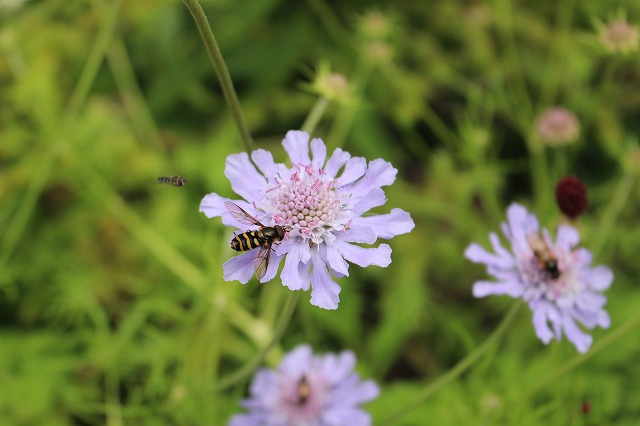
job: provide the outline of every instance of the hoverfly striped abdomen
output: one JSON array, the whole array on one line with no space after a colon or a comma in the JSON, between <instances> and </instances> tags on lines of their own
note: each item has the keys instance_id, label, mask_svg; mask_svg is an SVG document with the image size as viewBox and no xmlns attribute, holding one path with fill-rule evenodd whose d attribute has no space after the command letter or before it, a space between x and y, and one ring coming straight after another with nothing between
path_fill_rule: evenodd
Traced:
<instances>
[{"instance_id":1,"label":"hoverfly striped abdomen","mask_svg":"<svg viewBox=\"0 0 640 426\"><path fill-rule=\"evenodd\" d=\"M267 241L260 235L262 231L254 231L250 230L235 236L231 241L231 247L236 251L248 251L261 246Z\"/></svg>"},{"instance_id":2,"label":"hoverfly striped abdomen","mask_svg":"<svg viewBox=\"0 0 640 426\"><path fill-rule=\"evenodd\" d=\"M157 181L160 183L170 184L170 185L178 187L184 186L187 182L187 181L184 177L180 176L174 176L170 177L165 176L161 177L158 177Z\"/></svg>"}]
</instances>

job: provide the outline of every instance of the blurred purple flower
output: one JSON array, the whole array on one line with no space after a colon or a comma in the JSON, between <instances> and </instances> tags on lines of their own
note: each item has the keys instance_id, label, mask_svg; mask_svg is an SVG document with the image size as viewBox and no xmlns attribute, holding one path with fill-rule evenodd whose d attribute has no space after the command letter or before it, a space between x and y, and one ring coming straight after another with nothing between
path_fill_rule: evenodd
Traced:
<instances>
[{"instance_id":1,"label":"blurred purple flower","mask_svg":"<svg viewBox=\"0 0 640 426\"><path fill-rule=\"evenodd\" d=\"M502 231L511 246L511 252L504 248L495 232L489 235L495 254L489 252L474 242L465 250L465 257L474 262L487 264L487 270L497 281L478 281L474 284L473 293L475 297L505 294L514 298L521 298L526 301L533 312L533 323L537 335L546 345L554 338L560 341L563 333L574 344L579 352L586 353L592 343L593 338L579 327L576 322L591 330L597 326L608 328L610 324L609 314L603 309L607 298L601 293L610 286L613 280L613 273L608 267L602 266L591 267L592 254L584 248L575 248L579 241L579 234L573 226L559 225L555 244L545 228L540 235L538 219L522 206L514 203L507 210L508 223L502 223Z\"/></svg>"},{"instance_id":2,"label":"blurred purple flower","mask_svg":"<svg viewBox=\"0 0 640 426\"><path fill-rule=\"evenodd\" d=\"M289 232L286 239L273 247L275 251L261 283L275 278L280 262L285 259L281 277L283 284L292 290L307 290L312 287L311 304L327 309L338 308L340 287L332 278L348 275L348 261L363 267L371 265L386 267L391 263L391 249L386 243L373 248L363 248L353 243L372 244L379 238L387 239L411 231L415 225L407 212L396 208L388 214L363 216L368 210L386 203L386 197L381 187L394 183L397 170L380 158L367 163L363 157L354 157L338 148L327 161L326 146L321 139L313 139L310 144L312 159L309 155L309 135L302 131L289 131L282 142L294 166L290 168L280 163L275 163L270 152L260 149L251 153L252 163L246 153L230 155L226 160L225 175L230 180L233 190L245 200L232 200L266 226L281 225ZM237 280L244 284L249 281L255 270L256 249L233 257L223 265L225 281ZM221 215L223 224L245 231L247 227L234 219L225 207L225 198L213 193L204 196L199 209L209 218Z\"/></svg>"},{"instance_id":3,"label":"blurred purple flower","mask_svg":"<svg viewBox=\"0 0 640 426\"><path fill-rule=\"evenodd\" d=\"M349 425L366 426L371 424L371 416L358 406L374 399L379 395L379 388L373 380L361 381L359 375L353 372L356 361L355 355L348 350L337 355L333 354L314 356L310 347L302 344L287 354L276 370L262 369L257 372L250 387L250 397L242 402L248 413L235 415L230 419L229 426L336 426Z\"/></svg>"}]
</instances>

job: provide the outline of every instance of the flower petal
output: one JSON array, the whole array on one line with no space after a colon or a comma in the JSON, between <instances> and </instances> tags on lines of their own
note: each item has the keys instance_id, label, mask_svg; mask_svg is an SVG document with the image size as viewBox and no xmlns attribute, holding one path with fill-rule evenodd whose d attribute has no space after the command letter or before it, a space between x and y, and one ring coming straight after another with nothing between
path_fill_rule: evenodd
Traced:
<instances>
[{"instance_id":1,"label":"flower petal","mask_svg":"<svg viewBox=\"0 0 640 426\"><path fill-rule=\"evenodd\" d=\"M409 214L401 209L397 208L393 208L389 214L360 217L354 218L352 222L353 225L364 226L369 226L376 234L378 238L389 239L397 235L408 233L413 229L415 225Z\"/></svg>"},{"instance_id":2,"label":"flower petal","mask_svg":"<svg viewBox=\"0 0 640 426\"><path fill-rule=\"evenodd\" d=\"M351 157L351 155L339 148L337 148L329 159L323 170L327 175L331 177L335 177L340 169Z\"/></svg>"},{"instance_id":3,"label":"flower petal","mask_svg":"<svg viewBox=\"0 0 640 426\"><path fill-rule=\"evenodd\" d=\"M280 263L284 257L278 255L272 251L270 255L269 262L265 274L260 281L261 283L265 283L270 281L274 278L278 271Z\"/></svg>"},{"instance_id":4,"label":"flower petal","mask_svg":"<svg viewBox=\"0 0 640 426\"><path fill-rule=\"evenodd\" d=\"M254 165L250 162L248 154L243 152L243 153L229 155L225 163L225 175L231 183L232 189L246 200L250 202L259 201L263 198L267 189L267 182L264 176L257 171Z\"/></svg>"},{"instance_id":5,"label":"flower petal","mask_svg":"<svg viewBox=\"0 0 640 426\"><path fill-rule=\"evenodd\" d=\"M359 216L373 208L379 206L384 205L387 200L385 194L383 190L379 188L375 188L375 189L354 204L352 212L355 215Z\"/></svg>"},{"instance_id":6,"label":"flower petal","mask_svg":"<svg viewBox=\"0 0 640 426\"><path fill-rule=\"evenodd\" d=\"M278 168L276 164L273 159L272 153L263 149L259 149L251 152L251 158L254 164L255 163L267 180L270 185L275 185L276 183L275 178L278 174Z\"/></svg>"},{"instance_id":7,"label":"flower petal","mask_svg":"<svg viewBox=\"0 0 640 426\"><path fill-rule=\"evenodd\" d=\"M533 323L536 334L541 341L545 344L547 344L551 341L554 336L551 330L548 325L548 314L550 309L554 309L546 303L536 303L531 305L531 309L533 310Z\"/></svg>"},{"instance_id":8,"label":"flower petal","mask_svg":"<svg viewBox=\"0 0 640 426\"><path fill-rule=\"evenodd\" d=\"M589 287L593 290L598 291L603 291L609 288L612 283L614 278L613 273L609 267L603 266L598 266L593 268L588 269L581 275L580 279L588 283Z\"/></svg>"},{"instance_id":9,"label":"flower petal","mask_svg":"<svg viewBox=\"0 0 640 426\"><path fill-rule=\"evenodd\" d=\"M580 240L579 232L573 226L567 225L559 225L557 229L557 234L555 247L559 249L569 250L570 249L578 244Z\"/></svg>"},{"instance_id":10,"label":"flower petal","mask_svg":"<svg viewBox=\"0 0 640 426\"><path fill-rule=\"evenodd\" d=\"M366 160L362 157L353 157L348 160L345 165L343 172L337 180L337 187L342 187L346 185L350 184L360 178L364 175L367 168L366 165ZM355 193L351 190L352 194Z\"/></svg>"},{"instance_id":11,"label":"flower petal","mask_svg":"<svg viewBox=\"0 0 640 426\"><path fill-rule=\"evenodd\" d=\"M292 131L288 131L282 143L286 152L289 156L292 164L297 165L307 165L311 164L309 156L309 133L302 131Z\"/></svg>"},{"instance_id":12,"label":"flower petal","mask_svg":"<svg viewBox=\"0 0 640 426\"><path fill-rule=\"evenodd\" d=\"M297 346L284 357L279 366L278 369L281 374L285 376L295 377L300 375L306 371L312 362L314 356L311 347L305 344Z\"/></svg>"},{"instance_id":13,"label":"flower petal","mask_svg":"<svg viewBox=\"0 0 640 426\"><path fill-rule=\"evenodd\" d=\"M485 297L491 295L508 295L514 298L521 296L523 291L522 286L512 282L502 282L480 281L476 281L473 286L473 296L477 298Z\"/></svg>"},{"instance_id":14,"label":"flower petal","mask_svg":"<svg viewBox=\"0 0 640 426\"><path fill-rule=\"evenodd\" d=\"M501 269L508 269L512 267L513 263L512 259L509 257L504 257L498 256L484 249L483 247L476 243L471 243L464 252L464 256L471 261L475 263L482 263L491 266L495 266Z\"/></svg>"},{"instance_id":15,"label":"flower petal","mask_svg":"<svg viewBox=\"0 0 640 426\"><path fill-rule=\"evenodd\" d=\"M359 408L345 407L341 404L336 407L331 407L322 415L322 426L341 426L346 425L371 426L371 415Z\"/></svg>"},{"instance_id":16,"label":"flower petal","mask_svg":"<svg viewBox=\"0 0 640 426\"><path fill-rule=\"evenodd\" d=\"M210 193L205 196L202 200L200 204L199 211L202 212L209 218L220 216L227 210L224 204L227 199L222 197L215 193Z\"/></svg>"},{"instance_id":17,"label":"flower petal","mask_svg":"<svg viewBox=\"0 0 640 426\"><path fill-rule=\"evenodd\" d=\"M304 240L300 239L299 241L289 241L289 250L286 256L284 267L281 274L282 283L291 290L308 290L310 283L308 277L301 274L301 267L305 267L308 269L307 263L309 262L311 256L308 244Z\"/></svg>"},{"instance_id":18,"label":"flower petal","mask_svg":"<svg viewBox=\"0 0 640 426\"><path fill-rule=\"evenodd\" d=\"M339 302L339 294L341 289L339 285L333 281L328 271L325 263L319 253L312 253L311 260L312 264L311 281L312 286L311 303L312 305L331 310L337 309Z\"/></svg>"},{"instance_id":19,"label":"flower petal","mask_svg":"<svg viewBox=\"0 0 640 426\"><path fill-rule=\"evenodd\" d=\"M348 270L349 266L342 256L338 247L335 243L330 245L326 245L326 256L327 262L331 269L344 276L348 276Z\"/></svg>"},{"instance_id":20,"label":"flower petal","mask_svg":"<svg viewBox=\"0 0 640 426\"><path fill-rule=\"evenodd\" d=\"M376 248L365 248L352 244L347 243L337 239L334 245L344 259L361 267L366 267L372 265L383 267L387 267L391 262L391 253L392 251L389 245L383 244Z\"/></svg>"},{"instance_id":21,"label":"flower petal","mask_svg":"<svg viewBox=\"0 0 640 426\"><path fill-rule=\"evenodd\" d=\"M562 327L567 338L575 345L578 352L582 353L586 353L590 347L593 341L593 337L590 335L583 332L576 324L571 316L567 313L562 315Z\"/></svg>"},{"instance_id":22,"label":"flower petal","mask_svg":"<svg viewBox=\"0 0 640 426\"><path fill-rule=\"evenodd\" d=\"M395 180L397 170L387 161L381 159L377 159L370 162L365 174L361 179L354 183L350 189L352 194L357 198L364 196L369 193L372 189L381 187L387 185L391 185Z\"/></svg>"},{"instance_id":23,"label":"flower petal","mask_svg":"<svg viewBox=\"0 0 640 426\"><path fill-rule=\"evenodd\" d=\"M318 138L314 138L311 142L311 150L313 159L311 165L316 169L321 170L326 160L326 147L323 141Z\"/></svg>"},{"instance_id":24,"label":"flower petal","mask_svg":"<svg viewBox=\"0 0 640 426\"><path fill-rule=\"evenodd\" d=\"M350 242L366 244L372 244L376 241L377 237L376 233L371 227L367 226L349 226L341 238L344 242Z\"/></svg>"},{"instance_id":25,"label":"flower petal","mask_svg":"<svg viewBox=\"0 0 640 426\"><path fill-rule=\"evenodd\" d=\"M255 273L254 259L258 251L250 251L230 258L223 266L224 274L224 278L226 282L236 280L243 284L247 283Z\"/></svg>"}]
</instances>

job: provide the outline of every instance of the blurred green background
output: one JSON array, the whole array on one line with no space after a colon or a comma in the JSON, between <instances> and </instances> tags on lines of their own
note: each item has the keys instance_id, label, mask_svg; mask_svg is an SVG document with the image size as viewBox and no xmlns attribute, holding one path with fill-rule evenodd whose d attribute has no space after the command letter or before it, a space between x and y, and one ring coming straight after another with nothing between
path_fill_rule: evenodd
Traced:
<instances>
[{"instance_id":1,"label":"blurred green background","mask_svg":"<svg viewBox=\"0 0 640 426\"><path fill-rule=\"evenodd\" d=\"M637 325L640 230L637 226L640 194L635 182L640 165L640 62L636 50L626 55L608 52L600 41L601 26L624 15L632 24L640 19L640 3L633 1L562 0L558 2L470 1L354 1L210 0L201 2L221 47L256 144L285 161L280 142L287 130L300 128L319 96L318 86L327 70L346 76L350 90L330 103L313 136L370 160L382 157L398 168L398 180L386 190L389 201L379 212L398 207L410 212L417 225L412 233L391 240L393 262L387 269L351 267L351 277L342 280L340 309L327 312L310 305L304 292L281 342L264 361L272 367L296 344L308 341L318 353L351 349L359 356L358 372L382 385L381 397L365 407L377 421L398 408L484 341L514 301L504 297L475 300L471 295L472 282L485 277L484 269L463 259L463 251L472 240L488 247L488 232L498 230L509 202L522 202L552 231L562 219L553 199L554 183L564 175L577 174L589 187L590 207L577 225L597 264L609 265L617 278L607 294L612 328L593 332L596 341L610 342L583 360L567 341L544 346L536 339L529 310L523 310L500 346L398 423L410 425L640 425L640 342ZM179 0L30 0L0 1L0 425L223 425L240 407L250 376L219 392L218 382L246 364L269 342L288 292L277 279L265 285L223 282L221 265L233 254L228 246L232 231L198 212L199 201L210 192L233 196L223 172L226 155L244 150L197 29L185 5ZM573 111L582 123L580 139L566 147L544 147L532 136L537 115L556 104ZM157 176L183 175L190 183L181 189L155 183Z\"/></svg>"}]
</instances>

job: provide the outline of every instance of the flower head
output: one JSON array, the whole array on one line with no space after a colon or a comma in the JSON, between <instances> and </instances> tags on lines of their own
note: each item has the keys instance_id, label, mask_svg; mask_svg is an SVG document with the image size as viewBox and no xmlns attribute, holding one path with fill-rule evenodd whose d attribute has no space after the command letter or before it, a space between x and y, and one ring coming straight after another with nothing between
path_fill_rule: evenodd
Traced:
<instances>
[{"instance_id":1,"label":"flower head","mask_svg":"<svg viewBox=\"0 0 640 426\"><path fill-rule=\"evenodd\" d=\"M354 353L347 351L337 354L318 355L314 356L310 347L304 344L288 353L276 370L264 369L257 372L250 388L250 397L241 403L250 413L233 415L228 426L255 426L264 425L293 426L328 426L351 425L366 426L371 424L370 415L359 408L359 405L375 399L379 393L379 389L373 380L361 381L359 375L353 372L356 361Z\"/></svg>"},{"instance_id":2,"label":"flower head","mask_svg":"<svg viewBox=\"0 0 640 426\"><path fill-rule=\"evenodd\" d=\"M408 232L415 226L409 214L400 209L392 209L389 214L362 216L366 212L387 202L381 186L393 184L397 170L381 158L367 163L364 158L354 157L338 148L327 161L326 148L322 140L313 138L309 146L309 134L301 131L289 131L283 141L283 145L291 160L292 168L274 161L270 153L261 149L254 151L250 156L260 171L249 160L249 156L245 153L231 155L227 158L225 172L235 192L245 199L232 201L267 227L280 226L288 232L283 240L273 245L269 265L260 281L267 282L275 277L280 263L285 260L281 275L282 283L292 290L307 290L312 287L311 304L327 309L337 309L340 287L332 278L348 275L348 261L363 267L374 265L385 267L391 263L391 249L386 243L373 248L361 247L355 244L373 244L378 238L389 239L396 235ZM244 284L250 279L255 270L256 260L263 250L254 248L232 258L224 264L224 280L237 280ZM225 206L227 199L213 193L204 196L199 209L208 217L221 216L223 224L246 231L247 225L243 225Z\"/></svg>"},{"instance_id":3,"label":"flower head","mask_svg":"<svg viewBox=\"0 0 640 426\"><path fill-rule=\"evenodd\" d=\"M602 27L600 33L600 40L609 53L618 53L627 54L636 51L639 45L639 35L637 27L629 23L624 19L617 19Z\"/></svg>"},{"instance_id":4,"label":"flower head","mask_svg":"<svg viewBox=\"0 0 640 426\"><path fill-rule=\"evenodd\" d=\"M556 200L560 209L565 215L571 219L575 219L586 210L588 203L588 197L586 188L583 182L575 176L569 176L560 180L556 186Z\"/></svg>"},{"instance_id":5,"label":"flower head","mask_svg":"<svg viewBox=\"0 0 640 426\"><path fill-rule=\"evenodd\" d=\"M536 130L539 137L544 141L550 145L564 145L572 143L578 138L580 131L580 124L577 117L570 111L561 107L554 107L543 112L538 118L536 122Z\"/></svg>"},{"instance_id":6,"label":"flower head","mask_svg":"<svg viewBox=\"0 0 640 426\"><path fill-rule=\"evenodd\" d=\"M546 345L554 338L560 341L563 334L574 344L579 352L584 353L590 348L593 339L591 335L585 333L576 323L580 323L587 329L598 327L609 328L610 317L603 308L607 300L602 293L610 286L613 280L612 270L604 266L591 267L592 255L587 249L575 247L580 239L577 230L570 225L559 225L555 244L545 228L540 234L538 219L522 206L514 203L507 210L508 223L502 223L502 230L511 247L511 251L504 248L495 232L489 235L495 254L489 252L474 242L465 250L465 257L474 262L487 264L487 270L497 281L478 281L474 284L473 293L476 298L497 294L504 294L525 300L533 313L533 323L537 335Z\"/></svg>"}]
</instances>

